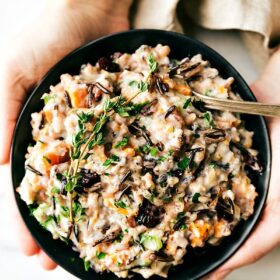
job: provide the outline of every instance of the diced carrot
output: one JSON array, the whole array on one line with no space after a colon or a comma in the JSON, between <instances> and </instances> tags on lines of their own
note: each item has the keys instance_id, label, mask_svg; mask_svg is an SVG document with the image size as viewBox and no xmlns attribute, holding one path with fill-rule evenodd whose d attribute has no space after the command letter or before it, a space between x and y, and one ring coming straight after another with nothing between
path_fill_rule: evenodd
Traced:
<instances>
[{"instance_id":1,"label":"diced carrot","mask_svg":"<svg viewBox=\"0 0 280 280\"><path fill-rule=\"evenodd\" d=\"M186 96L190 96L191 94L191 90L189 86L185 84L176 84L175 86L175 90L179 92L177 93L179 93Z\"/></svg>"},{"instance_id":2,"label":"diced carrot","mask_svg":"<svg viewBox=\"0 0 280 280\"><path fill-rule=\"evenodd\" d=\"M197 221L191 223L189 228L191 232L193 232L195 236L192 239L192 246L201 246L203 245L203 241L208 237L211 227L211 225L201 220L197 220Z\"/></svg>"},{"instance_id":3,"label":"diced carrot","mask_svg":"<svg viewBox=\"0 0 280 280\"><path fill-rule=\"evenodd\" d=\"M117 210L116 208L117 212L123 215L128 215L128 211L126 209L122 208L117 208Z\"/></svg>"},{"instance_id":4,"label":"diced carrot","mask_svg":"<svg viewBox=\"0 0 280 280\"><path fill-rule=\"evenodd\" d=\"M63 163L69 160L69 154L67 150L63 155L59 155L52 153L48 153L43 156L44 162L47 171L48 170L49 170L52 165L54 165L58 164Z\"/></svg>"},{"instance_id":5,"label":"diced carrot","mask_svg":"<svg viewBox=\"0 0 280 280\"><path fill-rule=\"evenodd\" d=\"M34 185L32 191L37 192L38 192L45 189L45 187L41 185Z\"/></svg>"},{"instance_id":6,"label":"diced carrot","mask_svg":"<svg viewBox=\"0 0 280 280\"><path fill-rule=\"evenodd\" d=\"M115 264L117 261L117 257L114 255L112 255L111 258L113 264Z\"/></svg>"},{"instance_id":7,"label":"diced carrot","mask_svg":"<svg viewBox=\"0 0 280 280\"><path fill-rule=\"evenodd\" d=\"M132 148L125 148L125 150L124 150L126 154L128 157L132 157L135 156L135 150Z\"/></svg>"},{"instance_id":8,"label":"diced carrot","mask_svg":"<svg viewBox=\"0 0 280 280\"><path fill-rule=\"evenodd\" d=\"M169 88L172 89L174 88L176 84L173 80L168 77L164 77L163 80L164 83L168 84Z\"/></svg>"},{"instance_id":9,"label":"diced carrot","mask_svg":"<svg viewBox=\"0 0 280 280\"><path fill-rule=\"evenodd\" d=\"M87 97L86 99L88 92L87 94L87 89L81 88L71 92L70 90L69 94L71 99L72 106L75 108L83 108L87 107Z\"/></svg>"},{"instance_id":10,"label":"diced carrot","mask_svg":"<svg viewBox=\"0 0 280 280\"><path fill-rule=\"evenodd\" d=\"M51 165L60 164L58 163L63 163L69 160L69 155L68 151L66 152L62 155L55 155L57 154L50 153L47 155L45 156L51 161Z\"/></svg>"},{"instance_id":11,"label":"diced carrot","mask_svg":"<svg viewBox=\"0 0 280 280\"><path fill-rule=\"evenodd\" d=\"M200 238L196 237L192 239L191 242L192 247L202 247L204 243L203 244L203 240L199 237Z\"/></svg>"},{"instance_id":12,"label":"diced carrot","mask_svg":"<svg viewBox=\"0 0 280 280\"><path fill-rule=\"evenodd\" d=\"M39 144L39 148L41 152L42 151L47 147L47 144L42 142L37 143Z\"/></svg>"},{"instance_id":13,"label":"diced carrot","mask_svg":"<svg viewBox=\"0 0 280 280\"><path fill-rule=\"evenodd\" d=\"M44 111L45 118L48 123L51 123L52 121L52 112L50 111Z\"/></svg>"}]
</instances>

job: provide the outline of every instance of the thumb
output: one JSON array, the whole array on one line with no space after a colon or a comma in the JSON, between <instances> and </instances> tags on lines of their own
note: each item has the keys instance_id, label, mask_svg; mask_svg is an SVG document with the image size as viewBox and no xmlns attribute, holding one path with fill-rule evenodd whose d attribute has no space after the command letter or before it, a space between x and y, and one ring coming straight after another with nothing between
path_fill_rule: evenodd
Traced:
<instances>
[{"instance_id":1,"label":"thumb","mask_svg":"<svg viewBox=\"0 0 280 280\"><path fill-rule=\"evenodd\" d=\"M243 266L254 263L268 253L279 244L280 240L280 236L279 211L280 207L277 205L277 201L270 203L266 208L264 213L256 229L254 230L249 238L241 248L235 253L233 257L228 260L225 264L209 275L209 279L223 279L232 271Z\"/></svg>"},{"instance_id":2,"label":"thumb","mask_svg":"<svg viewBox=\"0 0 280 280\"><path fill-rule=\"evenodd\" d=\"M12 137L14 129L20 110L25 99L26 92L28 88L28 86L24 79L24 75L20 73L17 69L17 64L12 61L10 61L1 65L0 74L0 93L1 97L0 108L0 164L8 163Z\"/></svg>"}]
</instances>

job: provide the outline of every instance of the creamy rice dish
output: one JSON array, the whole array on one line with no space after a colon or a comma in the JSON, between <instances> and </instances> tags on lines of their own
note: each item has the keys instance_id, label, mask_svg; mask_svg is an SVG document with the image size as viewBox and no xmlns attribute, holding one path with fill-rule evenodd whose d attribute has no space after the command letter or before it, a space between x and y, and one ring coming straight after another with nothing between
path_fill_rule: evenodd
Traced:
<instances>
[{"instance_id":1,"label":"creamy rice dish","mask_svg":"<svg viewBox=\"0 0 280 280\"><path fill-rule=\"evenodd\" d=\"M200 54L178 61L169 58L170 47L161 45L154 47L143 45L132 54L115 53L108 57L101 57L95 65L82 65L79 75L62 74L60 83L51 87L49 93L45 93L42 98L45 104L42 110L31 115L32 135L35 142L28 147L25 165L26 173L18 189L21 198L26 202L35 218L55 238L68 242L84 261L85 269L93 269L98 272L112 272L123 279L137 273L147 278L153 275L167 277L169 268L181 264L189 247L202 247L207 244L218 245L224 237L229 236L240 221L248 218L254 212L254 203L257 193L247 174L247 167L256 172L261 172L262 168L257 158L257 151L252 148L253 132L246 130L238 114L223 111L207 110L202 101L193 96L192 91L223 99L242 99L230 89L234 78L223 78Z\"/></svg>"}]
</instances>

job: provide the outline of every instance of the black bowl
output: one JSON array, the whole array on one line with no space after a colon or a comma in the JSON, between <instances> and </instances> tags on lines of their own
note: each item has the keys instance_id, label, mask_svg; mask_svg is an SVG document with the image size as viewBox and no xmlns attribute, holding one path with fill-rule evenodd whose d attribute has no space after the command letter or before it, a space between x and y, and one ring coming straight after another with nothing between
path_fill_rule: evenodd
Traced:
<instances>
[{"instance_id":1,"label":"black bowl","mask_svg":"<svg viewBox=\"0 0 280 280\"><path fill-rule=\"evenodd\" d=\"M32 93L25 105L18 120L14 134L11 155L12 179L14 190L18 187L25 173L24 164L27 146L32 141L30 119L30 114L42 109L43 103L40 99L43 93L48 92L50 86L59 82L61 73L78 74L81 65L88 62L94 63L102 56L107 56L117 51L132 53L142 44L154 46L159 43L169 45L171 49L170 57L180 59L200 53L204 59L209 60L213 67L217 68L222 76L227 77L233 76L235 80L233 90L237 92L246 100L254 101L255 99L247 84L240 75L223 57L207 46L196 40L177 33L157 30L134 30L120 33L102 38L85 45L76 50L67 56L52 68L39 85ZM223 263L239 248L249 235L259 218L267 196L270 175L271 159L270 143L266 123L262 117L252 116L244 116L247 129L254 131L254 148L260 152L259 156L265 168L263 174L254 177L254 181L258 194L256 201L254 214L245 222L241 222L234 231L232 235L224 240L220 246L216 247L208 246L201 250L192 250L186 255L184 263L169 272L169 279L197 279L208 273ZM98 279L102 280L117 279L113 274L98 274L91 268L87 273L84 269L83 262L73 250L63 242L59 240L53 240L51 234L43 229L35 219L30 216L28 208L15 191L15 196L17 204L23 219L34 238L43 250L58 264L76 276L82 279ZM140 275L133 278L140 279ZM160 277L152 277L157 280Z\"/></svg>"}]
</instances>

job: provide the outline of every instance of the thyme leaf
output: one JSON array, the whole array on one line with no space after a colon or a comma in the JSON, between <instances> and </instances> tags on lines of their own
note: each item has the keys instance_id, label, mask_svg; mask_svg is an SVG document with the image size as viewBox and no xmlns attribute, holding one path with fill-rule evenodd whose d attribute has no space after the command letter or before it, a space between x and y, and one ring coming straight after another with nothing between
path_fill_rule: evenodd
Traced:
<instances>
[{"instance_id":1,"label":"thyme leaf","mask_svg":"<svg viewBox=\"0 0 280 280\"><path fill-rule=\"evenodd\" d=\"M122 201L115 201L115 203L114 203L117 208L121 208L126 209L127 207L127 205Z\"/></svg>"},{"instance_id":2,"label":"thyme leaf","mask_svg":"<svg viewBox=\"0 0 280 280\"><path fill-rule=\"evenodd\" d=\"M212 114L210 114L212 113L208 111L206 112L205 112L203 116L204 120L209 127L214 128L215 126Z\"/></svg>"},{"instance_id":3,"label":"thyme leaf","mask_svg":"<svg viewBox=\"0 0 280 280\"><path fill-rule=\"evenodd\" d=\"M105 258L106 254L105 252L96 252L96 255L99 260Z\"/></svg>"},{"instance_id":4,"label":"thyme leaf","mask_svg":"<svg viewBox=\"0 0 280 280\"><path fill-rule=\"evenodd\" d=\"M114 148L118 148L127 146L129 139L128 137L123 137L123 139L118 142L116 142L118 143L114 145Z\"/></svg>"},{"instance_id":5,"label":"thyme leaf","mask_svg":"<svg viewBox=\"0 0 280 280\"><path fill-rule=\"evenodd\" d=\"M178 163L178 167L183 170L184 170L188 167L189 167L190 162L190 158L189 157L185 157L179 162Z\"/></svg>"},{"instance_id":6,"label":"thyme leaf","mask_svg":"<svg viewBox=\"0 0 280 280\"><path fill-rule=\"evenodd\" d=\"M45 106L51 99L53 99L57 96L49 94L44 94L44 96L42 98L44 102Z\"/></svg>"},{"instance_id":7,"label":"thyme leaf","mask_svg":"<svg viewBox=\"0 0 280 280\"><path fill-rule=\"evenodd\" d=\"M138 85L137 81L136 80L132 80L127 84L131 87L133 87Z\"/></svg>"},{"instance_id":8,"label":"thyme leaf","mask_svg":"<svg viewBox=\"0 0 280 280\"><path fill-rule=\"evenodd\" d=\"M195 193L192 198L192 202L196 203L199 202L198 200L201 195L199 194L201 193Z\"/></svg>"},{"instance_id":9,"label":"thyme leaf","mask_svg":"<svg viewBox=\"0 0 280 280\"><path fill-rule=\"evenodd\" d=\"M153 55L154 54L151 54L147 57L147 61L151 72L154 73L157 69L158 64L155 59Z\"/></svg>"},{"instance_id":10,"label":"thyme leaf","mask_svg":"<svg viewBox=\"0 0 280 280\"><path fill-rule=\"evenodd\" d=\"M188 107L192 105L192 99L190 98L188 98L185 102L183 106L183 109L187 109Z\"/></svg>"},{"instance_id":11,"label":"thyme leaf","mask_svg":"<svg viewBox=\"0 0 280 280\"><path fill-rule=\"evenodd\" d=\"M143 92L147 90L148 88L148 83L141 80L138 84L137 86L140 92Z\"/></svg>"},{"instance_id":12,"label":"thyme leaf","mask_svg":"<svg viewBox=\"0 0 280 280\"><path fill-rule=\"evenodd\" d=\"M84 266L85 271L88 271L90 267L90 262L88 261L85 260L87 259L83 258Z\"/></svg>"},{"instance_id":13,"label":"thyme leaf","mask_svg":"<svg viewBox=\"0 0 280 280\"><path fill-rule=\"evenodd\" d=\"M114 155L112 155L111 158L107 158L103 164L104 167L107 167L113 164L115 164L119 162L120 160L120 158L118 156Z\"/></svg>"}]
</instances>

